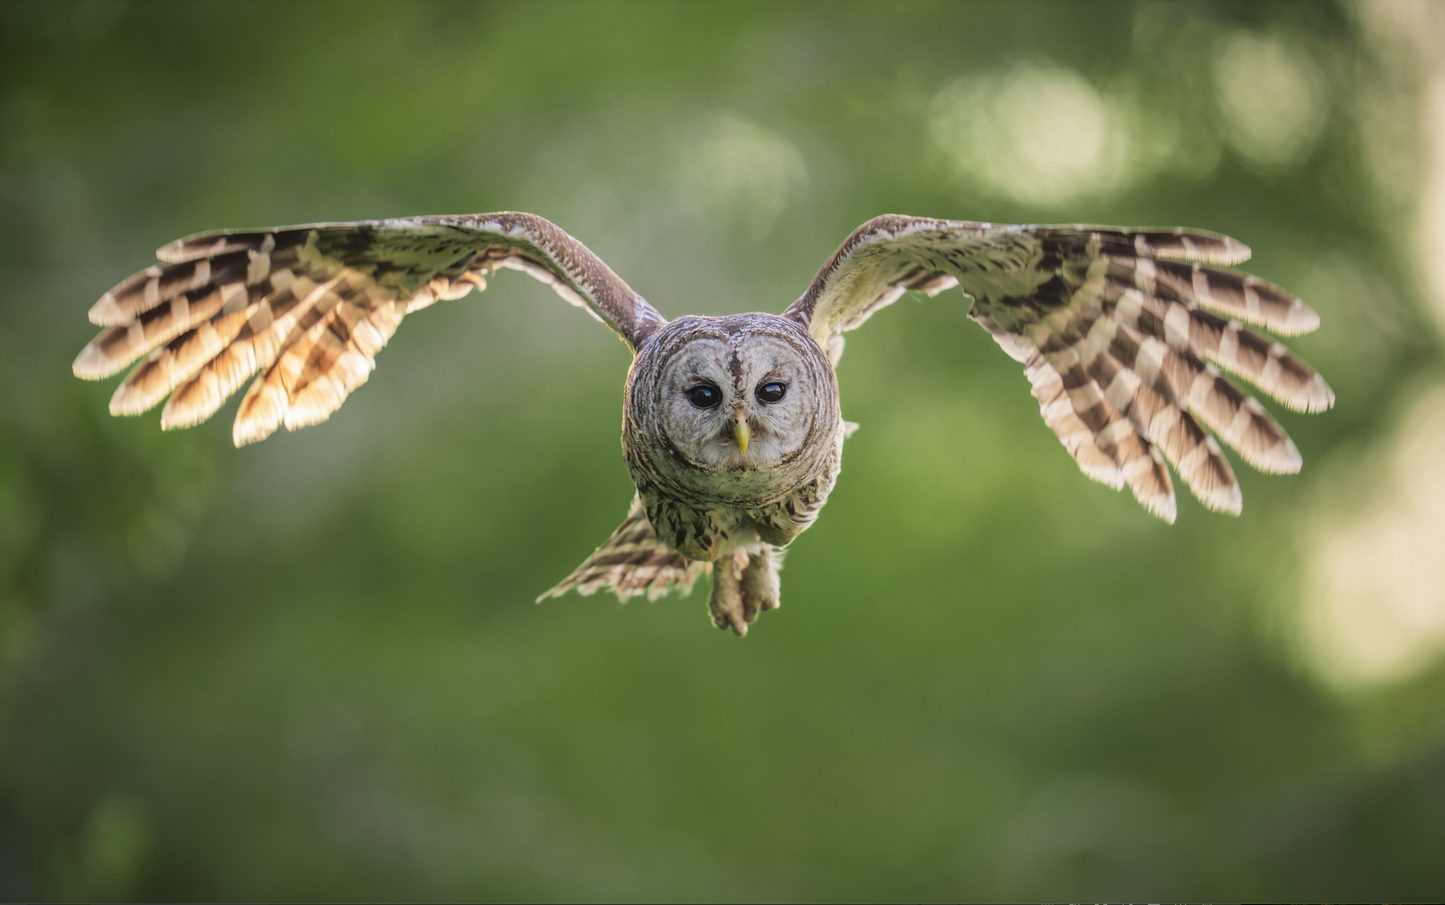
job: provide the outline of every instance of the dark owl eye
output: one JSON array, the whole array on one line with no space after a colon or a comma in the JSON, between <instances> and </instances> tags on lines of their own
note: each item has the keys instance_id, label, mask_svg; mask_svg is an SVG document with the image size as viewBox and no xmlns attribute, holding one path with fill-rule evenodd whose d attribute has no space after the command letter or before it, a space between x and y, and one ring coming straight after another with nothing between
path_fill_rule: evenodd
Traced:
<instances>
[{"instance_id":1,"label":"dark owl eye","mask_svg":"<svg viewBox=\"0 0 1445 905\"><path fill-rule=\"evenodd\" d=\"M711 408L719 404L721 400L721 391L713 385L702 384L689 389L686 395L693 406L704 409Z\"/></svg>"},{"instance_id":2,"label":"dark owl eye","mask_svg":"<svg viewBox=\"0 0 1445 905\"><path fill-rule=\"evenodd\" d=\"M758 400L764 403L775 403L781 400L784 396L786 392L786 385L780 382L771 381L762 384L757 388L756 393Z\"/></svg>"}]
</instances>

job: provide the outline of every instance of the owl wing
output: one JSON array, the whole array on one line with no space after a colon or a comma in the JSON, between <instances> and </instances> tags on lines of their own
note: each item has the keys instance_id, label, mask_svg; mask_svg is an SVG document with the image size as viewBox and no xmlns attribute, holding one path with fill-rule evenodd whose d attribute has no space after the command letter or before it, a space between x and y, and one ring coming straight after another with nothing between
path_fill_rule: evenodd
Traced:
<instances>
[{"instance_id":1,"label":"owl wing","mask_svg":"<svg viewBox=\"0 0 1445 905\"><path fill-rule=\"evenodd\" d=\"M1302 466L1299 450L1257 400L1236 388L1217 368L1234 373L1290 409L1314 412L1332 407L1335 396L1324 380L1280 343L1242 327L1244 321L1287 336L1316 329L1319 317L1296 297L1254 277L1201 265L1233 265L1248 259L1249 248L1228 237L1193 230L1135 230L1082 226L1013 226L884 215L859 227L821 270L810 289L783 314L801 322L837 362L844 334L912 288L932 295L957 285L974 300L971 314L1007 353L1023 363L1043 416L1087 476L1119 489L1127 483L1138 500L1154 514L1172 523L1177 507L1165 459L1208 508L1238 514L1242 501L1239 485L1210 430L1253 466L1267 472L1294 473Z\"/></svg>"},{"instance_id":2,"label":"owl wing","mask_svg":"<svg viewBox=\"0 0 1445 905\"><path fill-rule=\"evenodd\" d=\"M574 589L584 596L603 590L612 590L621 602L645 593L652 601L674 589L686 596L700 576L712 569L713 563L690 559L668 548L658 537L649 520L639 497L634 497L628 516L612 536L557 586L537 598L538 603L550 597L560 597Z\"/></svg>"},{"instance_id":3,"label":"owl wing","mask_svg":"<svg viewBox=\"0 0 1445 905\"><path fill-rule=\"evenodd\" d=\"M326 420L369 375L375 358L407 313L486 287L485 277L502 267L524 271L612 328L634 350L666 320L582 244L545 219L525 213L506 213L318 224L264 230L212 232L180 240L157 250L161 262L113 287L90 310L91 321L106 328L84 348L73 365L74 374L85 379L105 379L145 355L122 383L109 403L112 415L140 414L169 396L162 414L162 428L187 427L206 420L252 375L260 372L240 404L232 435L237 446L262 440L282 425L293 430Z\"/></svg>"}]
</instances>

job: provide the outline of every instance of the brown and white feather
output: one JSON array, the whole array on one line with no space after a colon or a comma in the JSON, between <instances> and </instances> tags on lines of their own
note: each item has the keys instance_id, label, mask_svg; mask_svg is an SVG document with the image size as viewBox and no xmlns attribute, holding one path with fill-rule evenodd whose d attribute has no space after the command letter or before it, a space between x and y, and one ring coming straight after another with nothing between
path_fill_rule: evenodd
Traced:
<instances>
[{"instance_id":1,"label":"brown and white feather","mask_svg":"<svg viewBox=\"0 0 1445 905\"><path fill-rule=\"evenodd\" d=\"M113 395L112 414L140 414L169 397L162 415L163 428L187 427L207 419L254 374L261 372L241 402L232 436L238 446L262 439L283 425L292 430L325 420L370 375L376 357L406 314L486 286L486 276L501 268L521 270L551 286L563 298L613 328L634 351L666 321L583 245L549 222L530 214L507 212L460 217L431 217L212 233L176 241L157 251L164 264L151 266L108 291L90 310L91 321L106 327L75 360L74 373L89 380L108 377L143 357Z\"/></svg>"},{"instance_id":2,"label":"brown and white feather","mask_svg":"<svg viewBox=\"0 0 1445 905\"><path fill-rule=\"evenodd\" d=\"M1236 265L1249 258L1249 249L1232 238L1193 229L1131 230L1083 226L1010 226L885 215L860 226L827 263L809 289L784 315L802 322L837 361L843 335L911 288L933 293L957 285L974 300L972 315L1009 355L1022 362L1044 419L1087 476L1117 488L1127 485L1150 511L1172 522L1176 508L1165 460L1208 508L1238 514L1242 501L1238 483L1210 430L1254 467L1270 472L1295 472L1302 465L1299 450L1259 403L1222 377L1219 367L1247 381L1292 410L1315 412L1333 406L1334 395L1323 379L1282 344L1243 327L1247 322L1286 336L1316 329L1319 317L1299 299L1258 278L1207 265Z\"/></svg>"},{"instance_id":3,"label":"brown and white feather","mask_svg":"<svg viewBox=\"0 0 1445 905\"><path fill-rule=\"evenodd\" d=\"M558 585L537 598L537 602L553 597L559 597L574 589L584 596L603 590L613 591L621 601L643 595L654 600L674 589L686 595L700 576L711 571L713 563L690 559L670 549L659 539L648 518L640 499L635 497L626 519L610 538Z\"/></svg>"}]
</instances>

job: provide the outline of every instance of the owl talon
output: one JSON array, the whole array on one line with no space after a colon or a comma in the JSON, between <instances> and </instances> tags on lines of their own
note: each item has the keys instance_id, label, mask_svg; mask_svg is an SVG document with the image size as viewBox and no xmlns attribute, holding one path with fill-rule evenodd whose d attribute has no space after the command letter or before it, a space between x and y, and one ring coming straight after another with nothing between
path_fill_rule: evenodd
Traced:
<instances>
[{"instance_id":1,"label":"owl talon","mask_svg":"<svg viewBox=\"0 0 1445 905\"><path fill-rule=\"evenodd\" d=\"M740 550L731 556L714 564L713 586L709 601L709 608L715 625L721 628L731 628L740 638L746 634L748 621L744 599L742 574L747 562L747 552Z\"/></svg>"},{"instance_id":2,"label":"owl talon","mask_svg":"<svg viewBox=\"0 0 1445 905\"><path fill-rule=\"evenodd\" d=\"M770 547L765 547L752 554L742 577L744 603L748 610L748 621L751 622L761 612L778 608L780 604L780 589L776 566Z\"/></svg>"},{"instance_id":3,"label":"owl talon","mask_svg":"<svg viewBox=\"0 0 1445 905\"><path fill-rule=\"evenodd\" d=\"M713 572L713 588L709 600L709 607L715 627L725 629L730 628L741 638L747 634L749 624L755 621L761 612L779 607L779 585L775 564L770 546L751 552L739 550L728 559L715 564Z\"/></svg>"}]
</instances>

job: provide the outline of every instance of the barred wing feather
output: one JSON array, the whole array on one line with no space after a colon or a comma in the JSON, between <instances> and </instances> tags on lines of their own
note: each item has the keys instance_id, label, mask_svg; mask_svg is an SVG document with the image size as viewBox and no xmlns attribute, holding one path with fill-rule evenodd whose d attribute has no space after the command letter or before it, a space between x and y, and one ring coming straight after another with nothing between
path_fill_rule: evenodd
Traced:
<instances>
[{"instance_id":1,"label":"barred wing feather","mask_svg":"<svg viewBox=\"0 0 1445 905\"><path fill-rule=\"evenodd\" d=\"M611 327L634 350L666 320L582 244L546 220L529 214L507 213L307 225L266 230L207 233L172 243L156 252L161 261L112 288L90 311L91 321L105 328L77 357L73 372L85 379L104 379L142 358L118 388L109 405L114 415L140 414L168 398L161 417L163 428L187 427L208 419L248 379L260 372L241 402L232 435L237 446L263 439L283 425L292 430L325 420L369 377L376 356L405 316L439 300L458 298L486 286L486 277L502 267L524 271Z\"/></svg>"},{"instance_id":2,"label":"barred wing feather","mask_svg":"<svg viewBox=\"0 0 1445 905\"><path fill-rule=\"evenodd\" d=\"M1228 237L1195 230L1135 230L1082 226L1010 226L885 215L860 226L826 264L808 291L783 314L803 322L837 362L844 334L912 288L932 295L957 285L975 301L971 313L1007 353L1022 362L1044 418L1087 476L1118 488L1127 484L1146 509L1172 523L1177 509L1166 460L1208 508L1238 514L1242 501L1239 487L1215 435L1254 467L1270 472L1296 472L1302 464L1298 449L1260 404L1219 373L1222 367L1290 409L1314 412L1332 407L1335 396L1323 379L1283 345L1243 327L1246 322L1286 336L1316 329L1319 317L1299 299L1255 277L1207 266L1240 264L1250 256L1248 248Z\"/></svg>"},{"instance_id":3,"label":"barred wing feather","mask_svg":"<svg viewBox=\"0 0 1445 905\"><path fill-rule=\"evenodd\" d=\"M700 576L711 571L713 563L690 559L668 548L658 537L647 516L640 498L635 497L626 519L610 538L558 585L537 598L538 603L550 597L559 597L574 589L585 596L600 590L611 590L623 603L631 597L644 595L653 600L675 589L685 596Z\"/></svg>"}]
</instances>

